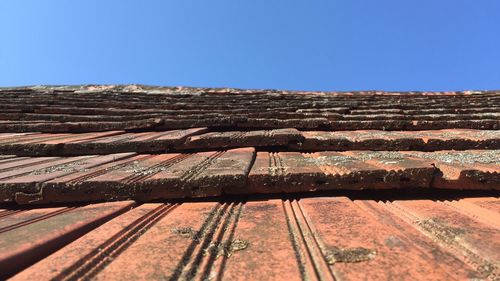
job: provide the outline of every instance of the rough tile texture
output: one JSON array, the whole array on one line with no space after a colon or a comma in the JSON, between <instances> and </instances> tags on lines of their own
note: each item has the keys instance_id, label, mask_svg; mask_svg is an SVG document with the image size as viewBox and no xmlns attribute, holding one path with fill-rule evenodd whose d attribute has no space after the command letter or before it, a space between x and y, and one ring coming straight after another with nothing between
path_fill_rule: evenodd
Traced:
<instances>
[{"instance_id":1,"label":"rough tile texture","mask_svg":"<svg viewBox=\"0 0 500 281\"><path fill-rule=\"evenodd\" d=\"M167 87L133 85L109 86L68 86L0 88L0 279L27 280L319 280L499 280L500 240L500 91L430 92L315 92Z\"/></svg>"},{"instance_id":2,"label":"rough tile texture","mask_svg":"<svg viewBox=\"0 0 500 281\"><path fill-rule=\"evenodd\" d=\"M16 202L20 204L132 199L144 201L171 198L199 198L234 194L314 192L324 190L403 189L467 189L500 190L499 167L500 132L497 128L499 124L500 93L493 91L471 92L315 92L167 87L152 87L136 85L118 86L91 86L74 86L0 88L0 190L0 202Z\"/></svg>"},{"instance_id":3,"label":"rough tile texture","mask_svg":"<svg viewBox=\"0 0 500 281\"><path fill-rule=\"evenodd\" d=\"M412 150L429 151L446 150L487 149L500 149L500 131L495 130L449 129L447 130L409 131L386 131L376 130L342 131L333 132L321 131L306 131L302 133L304 139L301 143L291 144L291 149L315 151L326 150L334 150L338 151L353 150L393 150L397 151Z\"/></svg>"},{"instance_id":4,"label":"rough tile texture","mask_svg":"<svg viewBox=\"0 0 500 281\"><path fill-rule=\"evenodd\" d=\"M134 133L121 131L117 131L71 134L32 133L28 135L5 133L0 135L0 152L6 155L29 156L66 156L104 154L127 152L155 153L215 150L242 147L255 147L261 150L319 151L329 150L333 151L364 150L385 151L389 150L400 151L414 150L423 151L454 150L483 149L500 149L500 131L490 130L457 129L441 130L417 131L391 131L369 130L347 131L300 131L294 128L246 131L216 131L206 128L195 128L191 129L152 132L140 132Z\"/></svg>"},{"instance_id":5,"label":"rough tile texture","mask_svg":"<svg viewBox=\"0 0 500 281\"><path fill-rule=\"evenodd\" d=\"M98 200L124 200L128 199L145 200L221 196L227 194L282 193L304 192L328 190L397 189L461 189L500 190L500 150L478 150L429 152L411 151L357 151L337 152L329 151L309 153L293 152L256 152L254 148L239 148L231 150L190 153L148 154L125 153L96 156L55 157L23 157L9 158L0 161L0 201L22 204L60 202L74 202Z\"/></svg>"},{"instance_id":6,"label":"rough tile texture","mask_svg":"<svg viewBox=\"0 0 500 281\"><path fill-rule=\"evenodd\" d=\"M500 243L498 198L476 197L449 199L363 199L341 196L337 197L318 197L287 200L283 199L186 203L145 203L123 202L52 208L1 210L0 214L3 218L0 224L0 244L4 250L0 255L1 279L12 276L12 280L85 279L104 280L142 279L195 280L248 280L249 276L261 280L494 280L499 278ZM492 202L497 205L496 209L484 207Z\"/></svg>"},{"instance_id":7,"label":"rough tile texture","mask_svg":"<svg viewBox=\"0 0 500 281\"><path fill-rule=\"evenodd\" d=\"M482 129L495 130L499 129L499 106L500 96L498 92L456 92L440 93L418 92L397 93L383 92L301 92L270 90L212 89L202 88L159 87L133 86L89 86L0 88L0 132L12 133L29 132L51 132L55 133L108 131L115 130L167 130L206 127L226 129L238 128L247 130L262 129L270 130L284 128L294 128L304 130L407 130L466 129Z\"/></svg>"}]
</instances>

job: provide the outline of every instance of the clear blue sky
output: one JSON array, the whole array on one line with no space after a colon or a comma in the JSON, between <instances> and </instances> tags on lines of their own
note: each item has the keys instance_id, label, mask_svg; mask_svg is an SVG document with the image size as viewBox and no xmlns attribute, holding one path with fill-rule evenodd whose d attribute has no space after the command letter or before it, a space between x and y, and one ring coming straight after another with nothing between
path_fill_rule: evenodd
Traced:
<instances>
[{"instance_id":1,"label":"clear blue sky","mask_svg":"<svg viewBox=\"0 0 500 281\"><path fill-rule=\"evenodd\" d=\"M301 1L287 0L157 0L128 1L124 0L0 0L0 86L9 86L35 84L94 84L135 83L157 85L257 88L272 88L304 90L351 90L370 89L393 90L433 90L500 89L500 0L305 0Z\"/></svg>"}]
</instances>

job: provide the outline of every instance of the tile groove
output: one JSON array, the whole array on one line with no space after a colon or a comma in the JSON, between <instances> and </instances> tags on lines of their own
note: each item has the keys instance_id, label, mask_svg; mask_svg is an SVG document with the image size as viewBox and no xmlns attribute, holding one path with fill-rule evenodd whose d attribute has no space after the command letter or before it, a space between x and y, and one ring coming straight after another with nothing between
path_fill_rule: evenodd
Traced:
<instances>
[{"instance_id":1,"label":"tile groove","mask_svg":"<svg viewBox=\"0 0 500 281\"><path fill-rule=\"evenodd\" d=\"M210 249L204 249L205 251L208 250L208 258L203 259L205 264L203 272L199 276L201 280L207 280L213 278L209 275L214 269L214 264L220 253L218 247L222 245L224 248L224 238L226 235L228 228L230 228L229 235L225 243L231 243L232 239L231 238L237 226L238 221L241 214L242 207L242 203L232 203L230 209L226 218L218 230L217 236L212 242L216 249L215 251L210 251ZM222 252L222 260L227 260L226 253ZM220 268L216 271L217 275L222 275L223 273ZM222 249L223 251L226 249Z\"/></svg>"},{"instance_id":2,"label":"tile groove","mask_svg":"<svg viewBox=\"0 0 500 281\"><path fill-rule=\"evenodd\" d=\"M167 169L172 166L192 156L192 154L181 154L161 162L157 164L146 169L148 171L153 171L153 172L142 175L132 175L129 177L123 180L123 183L134 183L138 181L144 180L148 178L153 176L162 171L159 169L163 168Z\"/></svg>"},{"instance_id":3,"label":"tile groove","mask_svg":"<svg viewBox=\"0 0 500 281\"><path fill-rule=\"evenodd\" d=\"M244 203L240 203L238 210L236 214L235 220L231 229L228 239L228 241L233 241L236 228L237 228L243 209L244 205ZM221 281L224 273L225 268L228 258L227 256L223 255L222 257L222 261L219 269L218 272L216 280L217 280Z\"/></svg>"},{"instance_id":4,"label":"tile groove","mask_svg":"<svg viewBox=\"0 0 500 281\"><path fill-rule=\"evenodd\" d=\"M424 219L407 208L390 202L384 203L378 202L388 210L404 220L419 231L440 244L451 253L453 254L479 272L489 268L487 278L491 280L496 280L500 273L498 266L477 254L465 244L454 240L452 241L448 241L434 234L429 230L418 225L418 221L422 221Z\"/></svg>"},{"instance_id":5,"label":"tile groove","mask_svg":"<svg viewBox=\"0 0 500 281\"><path fill-rule=\"evenodd\" d=\"M17 169L23 168L36 165L48 163L63 159L62 157L58 157L56 158L48 159L30 163L25 164L8 168L0 169L0 172L4 172ZM25 173L25 174L29 174L30 172ZM24 160L26 159L21 159ZM4 179L3 177L2 179Z\"/></svg>"},{"instance_id":6,"label":"tile groove","mask_svg":"<svg viewBox=\"0 0 500 281\"><path fill-rule=\"evenodd\" d=\"M183 271L184 274L179 278L182 280L192 280L196 278L198 271L203 264L208 262L211 258L213 254L209 252L209 248L213 242L217 245L218 240L224 232L233 214L235 208L234 203L225 203L225 208L222 209L222 212L215 222L213 223L211 228L207 234L203 236L203 240L196 254L189 265L188 269ZM204 257L209 254L208 260ZM216 237L214 240L214 235Z\"/></svg>"},{"instance_id":7,"label":"tile groove","mask_svg":"<svg viewBox=\"0 0 500 281\"><path fill-rule=\"evenodd\" d=\"M0 212L0 218L2 218L10 216L18 213L25 212L27 211L25 210L8 210Z\"/></svg>"},{"instance_id":8,"label":"tile groove","mask_svg":"<svg viewBox=\"0 0 500 281\"><path fill-rule=\"evenodd\" d=\"M500 217L498 214L482 208L473 204L467 202L453 201L437 201L437 203L443 205L452 209L473 219L486 225L493 226L498 229L500 228Z\"/></svg>"},{"instance_id":9,"label":"tile groove","mask_svg":"<svg viewBox=\"0 0 500 281\"><path fill-rule=\"evenodd\" d=\"M18 177L20 177L46 170L53 168L62 167L69 165L76 164L83 161L87 159L97 158L99 156L78 156L80 157L75 157L76 159L75 160L62 163L53 165L43 168L41 168L29 171L23 173L0 178L0 180L4 181ZM65 158L61 158L57 159L49 159L55 162L55 161L64 159ZM17 168L19 167L14 167Z\"/></svg>"},{"instance_id":10,"label":"tile groove","mask_svg":"<svg viewBox=\"0 0 500 281\"><path fill-rule=\"evenodd\" d=\"M305 211L302 207L299 200L294 200L292 206L296 215L298 214L299 217L297 221L301 227L301 231L306 239L308 246L308 248L315 252L313 256L315 259L315 265L319 267L320 271L326 280L334 280L336 279L334 270L327 262L325 258L327 254L327 249L320 237L318 232L314 226L311 219L307 215Z\"/></svg>"},{"instance_id":11,"label":"tile groove","mask_svg":"<svg viewBox=\"0 0 500 281\"><path fill-rule=\"evenodd\" d=\"M288 228L290 238L295 254L302 280L306 281L313 280L322 280L322 278L317 270L311 257L302 233L296 219L290 200L283 200L282 202L284 213Z\"/></svg>"},{"instance_id":12,"label":"tile groove","mask_svg":"<svg viewBox=\"0 0 500 281\"><path fill-rule=\"evenodd\" d=\"M108 264L140 237L154 225L179 205L176 204L162 204L162 205L149 212L140 218L134 221L94 250L90 253L73 264L55 277L54 280L90 280L100 272Z\"/></svg>"},{"instance_id":13,"label":"tile groove","mask_svg":"<svg viewBox=\"0 0 500 281\"><path fill-rule=\"evenodd\" d=\"M197 233L196 237L192 241L177 265L172 275L168 280L174 281L179 280L181 276L185 270L191 262L193 254L199 249L200 240L205 233L213 231L214 225L216 226L220 220L223 214L226 212L227 207L226 203L222 205L218 203L217 205L212 208L209 214L201 226Z\"/></svg>"},{"instance_id":14,"label":"tile groove","mask_svg":"<svg viewBox=\"0 0 500 281\"><path fill-rule=\"evenodd\" d=\"M1 228L0 229L0 234L9 231L34 223L62 214L68 212L77 208L78 207L68 207L60 210L58 210L30 219L17 223Z\"/></svg>"},{"instance_id":15,"label":"tile groove","mask_svg":"<svg viewBox=\"0 0 500 281\"><path fill-rule=\"evenodd\" d=\"M118 161L126 161L124 162L119 164L105 169L98 170L88 174L82 176L71 180L65 183L69 185L74 184L75 184L103 175L109 172L123 168L127 166L136 161L143 161L151 158L155 156L151 155L147 155L138 159L126 159L134 156L132 155Z\"/></svg>"},{"instance_id":16,"label":"tile groove","mask_svg":"<svg viewBox=\"0 0 500 281\"><path fill-rule=\"evenodd\" d=\"M195 166L180 177L182 181L188 181L197 177L217 159L223 155L227 151L219 151L214 153Z\"/></svg>"}]
</instances>

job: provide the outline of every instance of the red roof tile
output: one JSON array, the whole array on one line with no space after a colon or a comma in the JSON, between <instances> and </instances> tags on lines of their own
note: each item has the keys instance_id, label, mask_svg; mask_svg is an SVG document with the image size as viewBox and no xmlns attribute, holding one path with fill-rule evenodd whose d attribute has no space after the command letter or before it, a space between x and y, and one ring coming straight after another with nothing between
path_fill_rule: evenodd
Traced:
<instances>
[{"instance_id":1,"label":"red roof tile","mask_svg":"<svg viewBox=\"0 0 500 281\"><path fill-rule=\"evenodd\" d=\"M340 279L355 280L362 279L385 280L392 278L400 280L410 278L419 279L495 279L499 273L498 262L500 250L498 225L499 213L482 208L481 203L491 201L500 202L498 198L472 198L456 200L390 200L350 199L346 197L316 197L297 200L261 200L245 202L151 203L134 206L132 202L108 203L67 208L42 208L10 214L0 227L0 242L5 250L0 265L10 271L2 271L3 277L16 274L13 280L92 278L102 279L221 278L232 280L244 280L249 277L266 280L287 279ZM24 263L11 263L19 255L29 250L31 254L23 256ZM37 228L37 241L30 235ZM43 241L52 241L49 249Z\"/></svg>"},{"instance_id":2,"label":"red roof tile","mask_svg":"<svg viewBox=\"0 0 500 281\"><path fill-rule=\"evenodd\" d=\"M106 203L95 205L90 205L78 208L73 208L57 209L51 208L40 210L35 209L9 214L1 220L5 226L0 229L0 247L2 250L0 254L0 262L2 270L1 274L2 278L6 277L14 273L20 268L27 266L38 259L64 245L132 207L135 203L127 202L121 202L117 203Z\"/></svg>"},{"instance_id":3,"label":"red roof tile","mask_svg":"<svg viewBox=\"0 0 500 281\"><path fill-rule=\"evenodd\" d=\"M491 150L446 151L432 152L407 151L403 152L377 151L318 152L314 153L286 152L257 152L252 148L239 148L234 150L191 153L148 154L123 153L100 156L9 158L0 163L0 201L22 203L76 202L76 201L129 199L148 200L163 198L207 197L231 194L298 192L329 190L423 188L500 190L500 176L499 151Z\"/></svg>"},{"instance_id":4,"label":"red roof tile","mask_svg":"<svg viewBox=\"0 0 500 281\"><path fill-rule=\"evenodd\" d=\"M0 203L0 279L91 279L248 280L349 280L430 279L435 280L498 279L500 254L500 160L500 91L460 92L314 92L138 86L89 86L0 88Z\"/></svg>"},{"instance_id":5,"label":"red roof tile","mask_svg":"<svg viewBox=\"0 0 500 281\"><path fill-rule=\"evenodd\" d=\"M237 127L242 129L259 128L273 129L282 128L341 130L371 129L376 130L421 130L455 128L482 129L498 129L498 108L499 94L494 92L469 95L458 93L427 95L423 93L358 93L351 95L336 93L309 93L270 91L231 91L215 93L208 89L157 90L145 89L140 92L125 92L117 88L102 91L84 92L74 89L61 90L54 88L26 88L17 90L7 89L0 89L0 108L5 111L0 116L0 132L92 132L99 131L145 129L166 130L199 127L216 127L220 128Z\"/></svg>"},{"instance_id":6,"label":"red roof tile","mask_svg":"<svg viewBox=\"0 0 500 281\"><path fill-rule=\"evenodd\" d=\"M319 151L330 150L336 151L357 150L370 150L381 151L394 150L398 151L413 150L426 151L449 150L486 149L496 150L500 148L500 131L494 130L453 129L443 130L411 131L391 131L369 130L345 131L300 131L294 128L266 130L244 131L215 131L205 128L194 128L181 130L145 132L135 132L113 131L96 133L60 134L33 133L29 135L23 135L7 133L0 135L0 153L22 156L63 156L105 154L127 152L153 153L214 150L241 147L256 147L262 150Z\"/></svg>"}]
</instances>

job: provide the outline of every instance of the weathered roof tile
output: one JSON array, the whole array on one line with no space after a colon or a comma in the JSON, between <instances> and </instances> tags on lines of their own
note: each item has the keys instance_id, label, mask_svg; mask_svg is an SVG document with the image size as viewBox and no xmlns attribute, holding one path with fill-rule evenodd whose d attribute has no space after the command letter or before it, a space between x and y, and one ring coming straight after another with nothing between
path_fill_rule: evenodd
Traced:
<instances>
[{"instance_id":1,"label":"weathered roof tile","mask_svg":"<svg viewBox=\"0 0 500 281\"><path fill-rule=\"evenodd\" d=\"M136 85L44 86L0 89L0 203L0 279L92 279L247 280L387 280L391 279L482 280L499 278L500 154L500 91L432 92L313 92L140 86ZM91 202L121 200L121 202L89 204Z\"/></svg>"},{"instance_id":2,"label":"weathered roof tile","mask_svg":"<svg viewBox=\"0 0 500 281\"><path fill-rule=\"evenodd\" d=\"M5 258L0 260L0 266L10 269L1 273L3 278L14 274L13 280L90 278L108 280L133 278L150 279L167 278L174 279L221 278L233 280L244 280L250 276L265 280L286 279L297 280L372 279L376 280L394 278L405 280L409 278L424 279L495 279L499 272L496 263L500 246L495 238L499 233L497 228L481 219L487 214L480 204L499 198L471 198L449 201L433 200L387 200L353 199L349 197L314 197L306 199L208 202L190 203L149 203L135 206L131 202L108 203L68 208L49 208L11 214L0 232L0 243L9 243ZM32 242L26 244L26 235L30 235L32 227L39 229L39 242L52 240L50 250L41 246L46 244ZM22 263L10 263L18 254L29 250L31 255L25 255ZM478 209L474 215L466 215L470 207L461 204L473 204Z\"/></svg>"}]
</instances>

